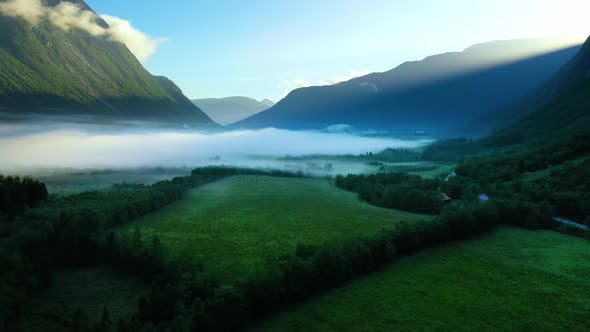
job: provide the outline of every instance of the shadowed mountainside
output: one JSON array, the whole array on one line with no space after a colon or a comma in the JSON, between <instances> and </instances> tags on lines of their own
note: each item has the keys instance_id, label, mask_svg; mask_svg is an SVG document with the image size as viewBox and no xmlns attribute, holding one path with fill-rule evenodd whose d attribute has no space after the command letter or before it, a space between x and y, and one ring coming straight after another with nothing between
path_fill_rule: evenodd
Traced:
<instances>
[{"instance_id":1,"label":"shadowed mountainside","mask_svg":"<svg viewBox=\"0 0 590 332\"><path fill-rule=\"evenodd\" d=\"M246 128L276 127L291 129L321 129L336 124L347 124L359 129L372 129L403 133L418 131L441 133L451 130L463 123L467 123L494 109L513 102L550 77L565 63L575 55L579 47L547 48L549 41L534 39L490 42L473 46L462 52L454 52L432 56L420 61L405 63L387 72L372 74L335 85L305 88L294 90L285 98L269 109L237 123L231 127Z\"/></svg>"},{"instance_id":2,"label":"shadowed mountainside","mask_svg":"<svg viewBox=\"0 0 590 332\"><path fill-rule=\"evenodd\" d=\"M590 37L574 58L566 64L551 78L540 87L524 101L530 107L541 105L534 111L507 128L496 131L483 140L492 144L512 144L537 139L551 137L554 132L573 131L577 129L590 127ZM519 107L518 103L514 108Z\"/></svg>"}]
</instances>

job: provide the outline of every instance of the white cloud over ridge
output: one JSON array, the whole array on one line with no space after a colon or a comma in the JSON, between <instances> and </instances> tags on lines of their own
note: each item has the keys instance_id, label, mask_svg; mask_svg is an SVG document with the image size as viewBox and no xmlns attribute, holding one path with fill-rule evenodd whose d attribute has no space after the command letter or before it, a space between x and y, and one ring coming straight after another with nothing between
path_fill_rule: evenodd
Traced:
<instances>
[{"instance_id":1,"label":"white cloud over ridge","mask_svg":"<svg viewBox=\"0 0 590 332\"><path fill-rule=\"evenodd\" d=\"M140 61L145 61L156 51L158 47L166 39L155 39L133 27L129 21L116 17L108 15L98 15L92 11L81 8L79 5L68 2L63 2L54 7L44 6L40 0L8 0L10 1L0 3L0 15L22 18L34 26L38 25L43 19L47 19L50 23L63 30L68 31L72 29L80 29L86 31L94 36L103 36L117 42L123 43ZM110 27L104 27L99 23L102 18Z\"/></svg>"},{"instance_id":2,"label":"white cloud over ridge","mask_svg":"<svg viewBox=\"0 0 590 332\"><path fill-rule=\"evenodd\" d=\"M305 79L299 78L291 80L282 80L281 83L285 88L285 93L284 91L283 97L290 93L293 90L306 87L317 86L335 85L356 78L360 77L365 76L372 73L372 71L366 70L353 70L347 75L340 75L333 78L314 82L309 81Z\"/></svg>"},{"instance_id":3,"label":"white cloud over ridge","mask_svg":"<svg viewBox=\"0 0 590 332\"><path fill-rule=\"evenodd\" d=\"M353 70L347 75L340 75L335 77L331 79L321 81L318 85L332 85L351 80L352 79L368 75L368 74L372 73L372 71L366 70L356 71L358 70Z\"/></svg>"}]
</instances>

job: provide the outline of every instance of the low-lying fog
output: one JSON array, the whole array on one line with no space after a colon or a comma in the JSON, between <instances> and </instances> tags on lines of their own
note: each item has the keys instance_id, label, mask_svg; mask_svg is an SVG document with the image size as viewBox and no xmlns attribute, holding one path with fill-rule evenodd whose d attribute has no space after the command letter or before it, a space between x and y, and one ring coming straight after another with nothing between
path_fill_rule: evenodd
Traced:
<instances>
[{"instance_id":1,"label":"low-lying fog","mask_svg":"<svg viewBox=\"0 0 590 332\"><path fill-rule=\"evenodd\" d=\"M343 133L328 133L309 131L297 131L281 130L272 128L253 131L236 131L209 133L190 131L159 130L141 131L137 129L123 130L119 127L91 126L62 127L51 125L33 128L20 125L0 126L0 171L12 173L22 173L32 169L67 168L72 169L99 168L123 168L153 166L174 167L185 166L192 167L210 164L219 164L257 167L292 168L293 162L278 161L276 157L291 155L328 154L332 155L347 154L356 154L381 151L386 148L416 148L428 143L428 139L401 139L385 137L366 137Z\"/></svg>"}]
</instances>

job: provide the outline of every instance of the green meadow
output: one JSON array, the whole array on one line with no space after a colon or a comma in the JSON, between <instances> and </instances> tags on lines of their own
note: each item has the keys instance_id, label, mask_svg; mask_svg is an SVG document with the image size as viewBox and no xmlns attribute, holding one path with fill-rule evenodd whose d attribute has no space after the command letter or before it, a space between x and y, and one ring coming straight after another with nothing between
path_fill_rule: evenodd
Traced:
<instances>
[{"instance_id":1,"label":"green meadow","mask_svg":"<svg viewBox=\"0 0 590 332\"><path fill-rule=\"evenodd\" d=\"M586 240L548 231L532 231L502 227L492 233L476 239L452 244L402 259L379 272L357 280L340 288L295 307L268 320L253 330L260 331L412 331L421 330L458 331L589 331L590 324L590 243Z\"/></svg>"},{"instance_id":2,"label":"green meadow","mask_svg":"<svg viewBox=\"0 0 590 332\"><path fill-rule=\"evenodd\" d=\"M432 217L375 207L360 201L355 194L337 188L326 179L296 178L282 178L262 176L234 176L194 189L182 200L167 206L132 223L116 229L120 233L130 233L138 225L145 241L157 234L160 238L165 251L174 259L191 262L202 265L206 272L222 280L235 281L246 277L264 267L268 260L293 253L298 243L309 245L320 245L327 241L373 234L384 228L392 228L401 221L421 221Z\"/></svg>"}]
</instances>

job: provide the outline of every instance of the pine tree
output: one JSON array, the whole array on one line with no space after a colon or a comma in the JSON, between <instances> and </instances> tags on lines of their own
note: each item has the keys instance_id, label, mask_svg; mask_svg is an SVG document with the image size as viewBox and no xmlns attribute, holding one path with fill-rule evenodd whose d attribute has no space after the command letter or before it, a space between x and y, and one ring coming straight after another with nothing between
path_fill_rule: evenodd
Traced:
<instances>
[{"instance_id":1,"label":"pine tree","mask_svg":"<svg viewBox=\"0 0 590 332\"><path fill-rule=\"evenodd\" d=\"M110 316L108 310L106 306L103 306L103 312L101 318L101 322L106 325L111 325L111 321Z\"/></svg>"}]
</instances>

